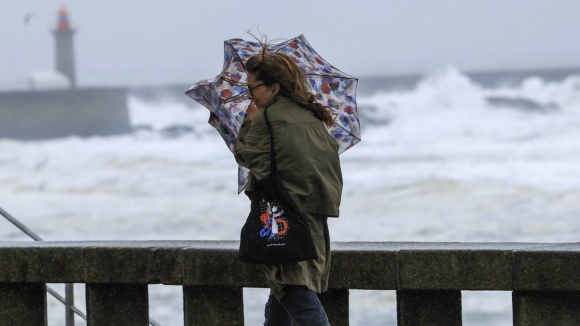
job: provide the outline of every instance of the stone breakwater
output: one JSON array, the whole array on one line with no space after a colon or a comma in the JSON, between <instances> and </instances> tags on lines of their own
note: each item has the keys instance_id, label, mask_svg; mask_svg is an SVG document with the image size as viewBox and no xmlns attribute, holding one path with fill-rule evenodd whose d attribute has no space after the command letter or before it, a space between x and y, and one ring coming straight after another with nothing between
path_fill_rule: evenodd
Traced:
<instances>
[{"instance_id":1,"label":"stone breakwater","mask_svg":"<svg viewBox=\"0 0 580 326\"><path fill-rule=\"evenodd\" d=\"M84 89L0 92L0 138L10 138L24 140L35 140L74 136L86 137L91 136L104 136L130 133L131 129L127 104L127 93L125 89L119 88L82 88Z\"/></svg>"}]
</instances>

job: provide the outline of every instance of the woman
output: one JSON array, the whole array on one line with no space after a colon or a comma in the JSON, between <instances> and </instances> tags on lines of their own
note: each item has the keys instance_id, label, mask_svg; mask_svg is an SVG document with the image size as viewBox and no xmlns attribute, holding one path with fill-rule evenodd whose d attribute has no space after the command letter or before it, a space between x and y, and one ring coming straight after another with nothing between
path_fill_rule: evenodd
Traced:
<instances>
[{"instance_id":1,"label":"woman","mask_svg":"<svg viewBox=\"0 0 580 326\"><path fill-rule=\"evenodd\" d=\"M309 92L307 80L301 69L286 55L277 53L271 54L264 53L249 58L246 64L248 91L248 98L253 100L247 109L234 152L237 163L251 170L247 190L251 190L251 180L261 180L270 173L270 138L263 112L268 107L267 113L273 129L279 177L303 214L310 227L319 259L276 265L262 265L271 293L265 308L265 326L292 325L292 319L299 325L329 325L326 314L316 294L327 290L330 265L330 244L327 217L338 217L342 188L342 178L338 153L338 143L329 135L325 126L332 124L332 118L327 108L315 102L315 96Z\"/></svg>"}]
</instances>

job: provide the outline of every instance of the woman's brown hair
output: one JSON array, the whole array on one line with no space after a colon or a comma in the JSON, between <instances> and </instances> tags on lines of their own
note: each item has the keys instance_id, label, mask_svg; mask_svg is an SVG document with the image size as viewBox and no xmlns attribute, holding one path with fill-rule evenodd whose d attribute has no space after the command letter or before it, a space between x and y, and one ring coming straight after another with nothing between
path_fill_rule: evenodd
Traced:
<instances>
[{"instance_id":1,"label":"woman's brown hair","mask_svg":"<svg viewBox=\"0 0 580 326\"><path fill-rule=\"evenodd\" d=\"M309 92L309 86L305 75L301 68L287 55L280 53L274 53L270 54L266 53L266 45L264 44L264 52L249 58L246 63L246 71L254 75L259 80L263 82L266 86L270 86L274 83L280 84L280 95L291 99L300 105L308 109L318 119L322 121L329 126L334 122L328 108L319 103L315 102L316 96Z\"/></svg>"}]
</instances>

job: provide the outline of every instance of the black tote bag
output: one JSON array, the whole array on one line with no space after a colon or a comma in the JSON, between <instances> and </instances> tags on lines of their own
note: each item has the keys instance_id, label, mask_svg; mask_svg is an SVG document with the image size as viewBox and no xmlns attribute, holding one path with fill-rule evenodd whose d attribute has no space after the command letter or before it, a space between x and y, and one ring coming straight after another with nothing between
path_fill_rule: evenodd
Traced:
<instances>
[{"instance_id":1,"label":"black tote bag","mask_svg":"<svg viewBox=\"0 0 580 326\"><path fill-rule=\"evenodd\" d=\"M251 201L251 211L241 231L239 255L239 260L246 263L273 265L319 258L311 235L310 228L298 207L279 178L276 164L273 131L267 113L268 108L264 108L264 114L271 140L271 163L270 174L263 179L253 182L250 195Z\"/></svg>"}]
</instances>

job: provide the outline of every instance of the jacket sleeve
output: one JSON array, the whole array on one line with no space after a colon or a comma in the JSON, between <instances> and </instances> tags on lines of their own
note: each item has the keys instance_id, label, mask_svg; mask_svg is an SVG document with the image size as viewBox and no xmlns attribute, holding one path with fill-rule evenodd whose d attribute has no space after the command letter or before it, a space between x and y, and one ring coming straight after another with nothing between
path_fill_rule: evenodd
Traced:
<instances>
[{"instance_id":1,"label":"jacket sleeve","mask_svg":"<svg viewBox=\"0 0 580 326\"><path fill-rule=\"evenodd\" d=\"M240 129L238 138L234 150L234 154L236 161L238 164L251 170L254 175L259 179L263 178L269 173L270 153L270 139L265 120L261 114L250 121L244 121Z\"/></svg>"}]
</instances>

